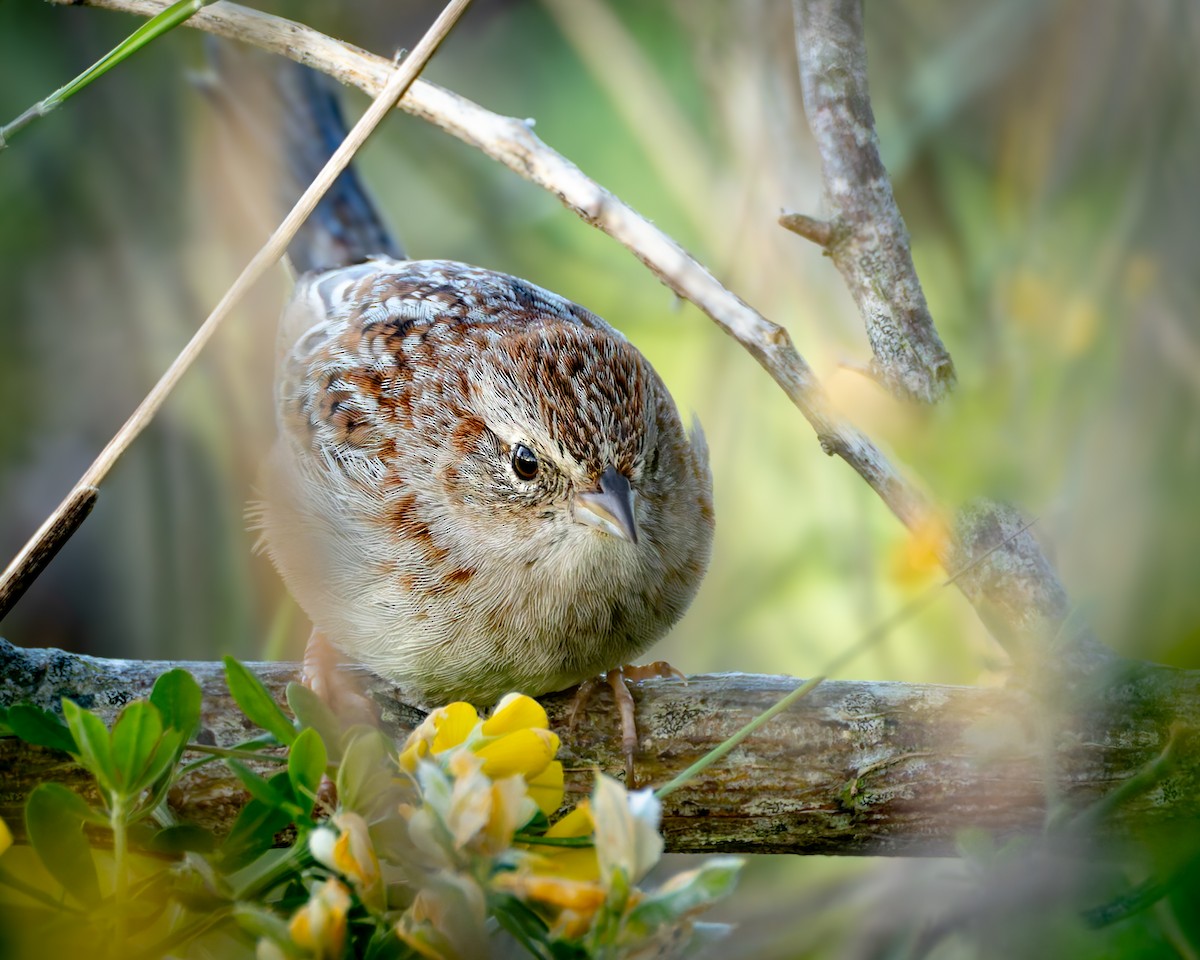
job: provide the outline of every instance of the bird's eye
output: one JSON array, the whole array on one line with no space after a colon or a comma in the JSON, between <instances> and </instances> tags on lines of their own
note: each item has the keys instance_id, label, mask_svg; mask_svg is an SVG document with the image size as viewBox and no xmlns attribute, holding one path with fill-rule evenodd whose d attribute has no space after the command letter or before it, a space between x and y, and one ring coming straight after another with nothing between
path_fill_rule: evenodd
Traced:
<instances>
[{"instance_id":1,"label":"bird's eye","mask_svg":"<svg viewBox=\"0 0 1200 960\"><path fill-rule=\"evenodd\" d=\"M527 481L531 481L536 477L538 470L538 460L536 454L524 444L518 444L513 448L512 461L513 469L518 478Z\"/></svg>"}]
</instances>

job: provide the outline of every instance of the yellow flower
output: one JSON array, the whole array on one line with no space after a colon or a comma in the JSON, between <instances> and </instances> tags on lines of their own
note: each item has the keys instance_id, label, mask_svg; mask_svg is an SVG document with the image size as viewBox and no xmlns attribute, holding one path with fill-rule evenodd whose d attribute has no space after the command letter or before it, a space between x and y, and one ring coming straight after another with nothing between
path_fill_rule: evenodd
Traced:
<instances>
[{"instance_id":1,"label":"yellow flower","mask_svg":"<svg viewBox=\"0 0 1200 960\"><path fill-rule=\"evenodd\" d=\"M520 872L503 874L496 878L496 884L522 898L538 904L541 912L553 921L553 933L556 938L572 940L580 938L591 928L596 912L606 901L608 891L599 881L600 872L596 850L592 847L559 847L538 844L526 847L531 853ZM589 837L595 830L590 802L584 801L548 829L544 836L551 839Z\"/></svg>"},{"instance_id":2,"label":"yellow flower","mask_svg":"<svg viewBox=\"0 0 1200 960\"><path fill-rule=\"evenodd\" d=\"M536 853L531 865L534 872L579 881L597 881L600 874L595 847L558 847L550 845L531 845L530 849ZM591 836L594 831L594 823L589 802L584 800L547 830L544 836L551 839L580 838Z\"/></svg>"},{"instance_id":3,"label":"yellow flower","mask_svg":"<svg viewBox=\"0 0 1200 960\"><path fill-rule=\"evenodd\" d=\"M474 879L465 875L439 871L428 878L417 893L412 905L401 917L394 928L399 939L420 956L429 960L471 960L488 955L487 907L484 891Z\"/></svg>"},{"instance_id":4,"label":"yellow flower","mask_svg":"<svg viewBox=\"0 0 1200 960\"><path fill-rule=\"evenodd\" d=\"M338 958L342 956L347 926L347 914L351 905L350 893L344 885L334 877L319 885L312 891L309 901L294 914L289 925L289 933L294 943L319 958Z\"/></svg>"},{"instance_id":5,"label":"yellow flower","mask_svg":"<svg viewBox=\"0 0 1200 960\"><path fill-rule=\"evenodd\" d=\"M663 841L658 829L661 816L661 803L650 790L641 790L630 793L619 782L598 772L592 798L592 814L595 824L595 846L601 878L605 885L610 885L618 872L622 873L629 884L636 884L658 861L663 851Z\"/></svg>"},{"instance_id":6,"label":"yellow flower","mask_svg":"<svg viewBox=\"0 0 1200 960\"><path fill-rule=\"evenodd\" d=\"M570 910L578 914L593 914L606 900L606 891L599 884L531 873L516 874L510 873L497 876L497 884L527 899L531 899L560 910Z\"/></svg>"},{"instance_id":7,"label":"yellow flower","mask_svg":"<svg viewBox=\"0 0 1200 960\"><path fill-rule=\"evenodd\" d=\"M893 581L901 586L916 587L923 585L930 577L938 575L941 571L940 554L947 549L951 537L946 525L940 517L930 514L919 523L892 552L890 571Z\"/></svg>"},{"instance_id":8,"label":"yellow flower","mask_svg":"<svg viewBox=\"0 0 1200 960\"><path fill-rule=\"evenodd\" d=\"M482 734L489 737L499 736L526 728L548 729L548 717L543 707L535 700L522 694L510 693L500 700L490 718L483 723Z\"/></svg>"},{"instance_id":9,"label":"yellow flower","mask_svg":"<svg viewBox=\"0 0 1200 960\"><path fill-rule=\"evenodd\" d=\"M546 711L537 701L525 695L510 693L499 702L489 719L481 720L475 708L464 702L456 702L431 712L407 740L399 758L400 767L413 774L420 759L435 759L464 746L483 760L482 774L495 781L517 774L524 778L537 805L548 817L562 802L562 767L553 759L560 745L559 737L550 731Z\"/></svg>"},{"instance_id":10,"label":"yellow flower","mask_svg":"<svg viewBox=\"0 0 1200 960\"><path fill-rule=\"evenodd\" d=\"M564 772L562 762L555 760L550 762L540 774L526 779L529 794L543 814L548 818L561 806L564 794Z\"/></svg>"},{"instance_id":11,"label":"yellow flower","mask_svg":"<svg viewBox=\"0 0 1200 960\"><path fill-rule=\"evenodd\" d=\"M590 929L596 913L606 902L607 890L597 882L583 881L529 872L500 874L494 881L495 887L512 893L524 901L531 901L541 907L539 911L553 920L551 932L554 938L571 940L580 938Z\"/></svg>"},{"instance_id":12,"label":"yellow flower","mask_svg":"<svg viewBox=\"0 0 1200 960\"><path fill-rule=\"evenodd\" d=\"M560 744L558 736L546 729L524 728L504 735L478 748L475 753L484 760L483 774L494 779L515 775L520 775L526 778L535 778L542 773L553 759Z\"/></svg>"},{"instance_id":13,"label":"yellow flower","mask_svg":"<svg viewBox=\"0 0 1200 960\"><path fill-rule=\"evenodd\" d=\"M478 713L472 705L459 701L434 710L425 719L419 727L410 734L400 755L399 762L401 767L410 773L415 771L418 760L433 754L438 754L464 743L479 722Z\"/></svg>"},{"instance_id":14,"label":"yellow flower","mask_svg":"<svg viewBox=\"0 0 1200 960\"><path fill-rule=\"evenodd\" d=\"M366 822L359 814L344 810L332 818L332 823L339 833L328 827L318 827L309 837L309 847L315 859L351 881L365 904L378 909L384 906L384 894L379 861L372 843Z\"/></svg>"},{"instance_id":15,"label":"yellow flower","mask_svg":"<svg viewBox=\"0 0 1200 960\"><path fill-rule=\"evenodd\" d=\"M12 835L10 830L2 818L0 818L0 856L12 845Z\"/></svg>"},{"instance_id":16,"label":"yellow flower","mask_svg":"<svg viewBox=\"0 0 1200 960\"><path fill-rule=\"evenodd\" d=\"M453 839L455 849L496 856L509 848L516 830L534 818L536 810L523 779L516 775L494 780L483 774L484 761L468 751L458 751L449 760L449 772L454 777L448 802L427 795L426 802L437 808L438 815Z\"/></svg>"},{"instance_id":17,"label":"yellow flower","mask_svg":"<svg viewBox=\"0 0 1200 960\"><path fill-rule=\"evenodd\" d=\"M483 833L482 851L492 856L498 856L510 847L516 830L531 820L534 814L534 806L520 777L512 776L493 783L490 792L491 812Z\"/></svg>"},{"instance_id":18,"label":"yellow flower","mask_svg":"<svg viewBox=\"0 0 1200 960\"><path fill-rule=\"evenodd\" d=\"M550 816L562 803L564 776L561 762L553 760L561 741L548 727L546 711L534 699L517 693L505 696L487 719L481 719L474 707L461 701L433 711L409 737L400 753L400 766L416 778L422 790L422 805L401 812L408 821L410 837L432 866L458 869L463 856L499 856L511 847L515 832L542 814Z\"/></svg>"}]
</instances>

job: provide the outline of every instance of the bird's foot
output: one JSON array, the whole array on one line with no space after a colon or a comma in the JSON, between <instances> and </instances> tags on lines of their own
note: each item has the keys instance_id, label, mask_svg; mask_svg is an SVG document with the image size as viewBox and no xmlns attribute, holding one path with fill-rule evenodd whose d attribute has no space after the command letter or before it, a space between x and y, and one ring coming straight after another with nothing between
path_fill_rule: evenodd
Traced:
<instances>
[{"instance_id":1,"label":"bird's foot","mask_svg":"<svg viewBox=\"0 0 1200 960\"><path fill-rule=\"evenodd\" d=\"M379 709L350 672L342 669L343 655L322 633L314 628L305 650L301 681L317 694L345 728L359 724L378 727L380 719Z\"/></svg>"},{"instance_id":2,"label":"bird's foot","mask_svg":"<svg viewBox=\"0 0 1200 960\"><path fill-rule=\"evenodd\" d=\"M654 678L675 678L686 680L685 675L665 661L657 661L644 665L628 665L612 669L598 677L586 679L578 687L569 716L568 727L573 729L594 692L606 683L612 691L620 720L622 754L625 761L625 782L627 790L636 788L634 761L639 742L636 722L635 703L628 684Z\"/></svg>"}]
</instances>

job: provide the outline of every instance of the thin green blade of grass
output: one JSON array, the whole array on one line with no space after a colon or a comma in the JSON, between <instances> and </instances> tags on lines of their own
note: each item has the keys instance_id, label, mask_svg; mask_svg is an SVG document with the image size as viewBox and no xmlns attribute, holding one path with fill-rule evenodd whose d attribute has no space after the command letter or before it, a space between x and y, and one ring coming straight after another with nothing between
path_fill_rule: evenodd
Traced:
<instances>
[{"instance_id":1,"label":"thin green blade of grass","mask_svg":"<svg viewBox=\"0 0 1200 960\"><path fill-rule=\"evenodd\" d=\"M960 578L983 563L990 556L1030 528L1035 521L1030 520L1014 533L992 546L940 583L932 587L865 632L860 639L826 664L824 673L807 680L748 723L671 780L655 789L653 794L660 800L676 790L721 759L765 724L818 687L828 676L842 669L858 656L886 638L894 628L914 616Z\"/></svg>"},{"instance_id":2,"label":"thin green blade of grass","mask_svg":"<svg viewBox=\"0 0 1200 960\"><path fill-rule=\"evenodd\" d=\"M66 100L149 43L178 26L215 0L180 0L142 25L123 41L90 67L72 80L26 110L14 120L0 128L0 150L4 149L13 135L33 121L49 114Z\"/></svg>"}]
</instances>

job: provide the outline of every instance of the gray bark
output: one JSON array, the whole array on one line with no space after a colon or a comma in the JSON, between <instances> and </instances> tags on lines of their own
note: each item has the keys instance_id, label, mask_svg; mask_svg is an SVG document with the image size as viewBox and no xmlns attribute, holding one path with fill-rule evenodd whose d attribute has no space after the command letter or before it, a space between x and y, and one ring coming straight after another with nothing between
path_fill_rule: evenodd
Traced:
<instances>
[{"instance_id":1,"label":"gray bark","mask_svg":"<svg viewBox=\"0 0 1200 960\"><path fill-rule=\"evenodd\" d=\"M827 681L664 802L663 830L669 850L685 852L778 852L854 855L952 855L957 832L972 826L1003 836L1040 833L1049 819L1068 826L1070 836L1112 838L1157 831L1200 815L1200 754L1187 748L1182 730L1200 730L1200 674L1123 662L1096 679L1093 695L1079 700L1057 691L1052 703L1040 703L1030 691L913 684ZM0 641L0 705L26 700L51 708L67 695L111 718L126 701L146 694L157 675L173 666L185 666L200 680L206 697L201 741L227 746L254 734L227 695L220 664L103 660L44 650L22 650ZM735 674L647 682L635 688L641 739L636 774L645 785L663 784L799 684L794 678ZM617 721L607 691L602 691L573 732L564 725L571 692L543 698L563 742L569 805L588 793L595 767L619 778L622 768ZM18 828L25 796L39 782L54 780L86 793L88 781L67 757L0 737L0 817ZM170 803L179 817L219 830L226 829L247 797L222 764L214 762L171 793ZM401 738L420 720L421 712L398 701L390 684L370 677L365 682L391 733ZM275 663L252 666L281 703L286 682L296 678L296 664Z\"/></svg>"}]
</instances>

